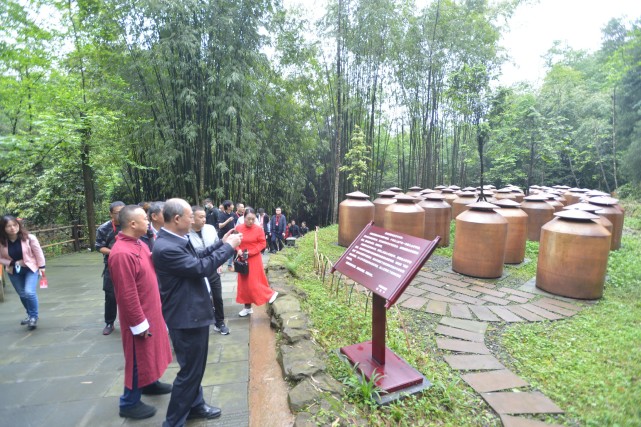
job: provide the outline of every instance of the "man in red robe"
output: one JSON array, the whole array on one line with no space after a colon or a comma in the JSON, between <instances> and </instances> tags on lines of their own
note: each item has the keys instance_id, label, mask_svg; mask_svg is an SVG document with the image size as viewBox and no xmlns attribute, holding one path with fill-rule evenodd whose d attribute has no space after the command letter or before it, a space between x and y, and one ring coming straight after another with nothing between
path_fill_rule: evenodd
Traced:
<instances>
[{"instance_id":1,"label":"man in red robe","mask_svg":"<svg viewBox=\"0 0 641 427\"><path fill-rule=\"evenodd\" d=\"M110 253L108 265L114 288L119 314L125 360L125 385L124 392L120 399L120 417L139 419L152 417L156 412L155 408L141 401L141 394L166 394L171 392L171 385L158 382L172 359L167 329L162 313L158 282L148 246L138 239L148 231L148 220L144 210L136 205L129 205L120 210L119 219L122 228Z\"/></svg>"}]
</instances>

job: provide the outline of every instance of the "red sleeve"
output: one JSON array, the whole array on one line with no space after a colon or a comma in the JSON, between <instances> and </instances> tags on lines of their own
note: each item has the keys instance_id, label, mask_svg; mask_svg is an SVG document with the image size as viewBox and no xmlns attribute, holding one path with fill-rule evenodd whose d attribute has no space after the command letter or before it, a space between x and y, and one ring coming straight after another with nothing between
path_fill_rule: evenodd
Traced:
<instances>
[{"instance_id":1,"label":"red sleeve","mask_svg":"<svg viewBox=\"0 0 641 427\"><path fill-rule=\"evenodd\" d=\"M112 252L109 257L108 265L114 288L118 308L126 324L121 326L130 330L129 328L142 324L146 319L140 303L140 298L138 293L136 279L137 273L140 267L140 263L136 256L124 252L116 251L116 253Z\"/></svg>"},{"instance_id":2,"label":"red sleeve","mask_svg":"<svg viewBox=\"0 0 641 427\"><path fill-rule=\"evenodd\" d=\"M243 239L239 248L239 249L248 251L248 256L251 257L261 253L264 248L265 248L266 244L265 236L263 231L259 226L254 226L255 229L249 233L248 227L244 227L241 232L243 233Z\"/></svg>"}]
</instances>

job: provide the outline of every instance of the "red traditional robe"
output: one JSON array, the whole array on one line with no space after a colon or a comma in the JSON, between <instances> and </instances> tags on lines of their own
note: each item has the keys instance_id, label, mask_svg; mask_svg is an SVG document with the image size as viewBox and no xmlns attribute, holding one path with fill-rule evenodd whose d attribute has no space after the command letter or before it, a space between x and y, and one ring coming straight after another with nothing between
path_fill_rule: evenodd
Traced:
<instances>
[{"instance_id":1,"label":"red traditional robe","mask_svg":"<svg viewBox=\"0 0 641 427\"><path fill-rule=\"evenodd\" d=\"M138 388L156 382L163 374L172 359L167 329L162 312L157 278L148 247L139 240L125 235L121 232L109 255L108 265L114 288L118 309L125 360L125 386L132 390L134 353L138 370ZM149 331L153 336L144 338L134 335L131 328L143 324L146 320L149 325Z\"/></svg>"},{"instance_id":2,"label":"red traditional robe","mask_svg":"<svg viewBox=\"0 0 641 427\"><path fill-rule=\"evenodd\" d=\"M249 274L238 274L237 285L237 295L236 302L242 304L249 304L262 305L269 301L274 292L270 287L264 271L261 251L267 246L263 229L255 224L250 227L244 224L240 224L235 229L243 234L241 245L236 249L247 250L248 252Z\"/></svg>"}]
</instances>

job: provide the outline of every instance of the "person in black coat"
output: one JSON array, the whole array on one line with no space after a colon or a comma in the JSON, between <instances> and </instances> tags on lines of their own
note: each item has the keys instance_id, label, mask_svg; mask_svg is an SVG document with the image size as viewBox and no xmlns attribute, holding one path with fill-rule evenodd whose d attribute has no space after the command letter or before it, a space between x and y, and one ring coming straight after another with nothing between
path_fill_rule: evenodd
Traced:
<instances>
[{"instance_id":1,"label":"person in black coat","mask_svg":"<svg viewBox=\"0 0 641 427\"><path fill-rule=\"evenodd\" d=\"M207 361L209 326L214 320L214 312L210 292L204 278L213 274L235 251L242 239L242 235L228 233L219 241L200 252L195 251L187 236L193 223L193 213L190 205L182 199L171 199L166 201L163 212L165 225L158 234L152 255L160 288L163 316L166 322L180 369L175 379L165 421L163 427L183 426L187 419L203 418L210 419L218 418L222 411L205 403L201 384Z\"/></svg>"},{"instance_id":2,"label":"person in black coat","mask_svg":"<svg viewBox=\"0 0 641 427\"><path fill-rule=\"evenodd\" d=\"M287 221L286 217L282 213L280 206L275 210L275 214L271 217L269 231L271 251L273 253L280 250L284 247L284 243Z\"/></svg>"}]
</instances>

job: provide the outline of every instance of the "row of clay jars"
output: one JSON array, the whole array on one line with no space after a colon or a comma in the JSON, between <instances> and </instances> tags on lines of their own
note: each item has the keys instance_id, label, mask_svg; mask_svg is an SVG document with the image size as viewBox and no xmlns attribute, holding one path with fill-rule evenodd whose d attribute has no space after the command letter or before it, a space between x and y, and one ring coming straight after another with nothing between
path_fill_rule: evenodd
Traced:
<instances>
[{"instance_id":1,"label":"row of clay jars","mask_svg":"<svg viewBox=\"0 0 641 427\"><path fill-rule=\"evenodd\" d=\"M340 203L339 208L338 241L339 246L348 247L367 225L372 221L377 225L390 230L400 232L424 239L425 215L424 209L415 203L415 198L401 193L397 194L392 198L386 197L393 202L385 205L378 204L379 211L384 205L383 224L377 224L375 218L377 206L368 200L369 196L361 192L354 192L346 195L347 199Z\"/></svg>"},{"instance_id":2,"label":"row of clay jars","mask_svg":"<svg viewBox=\"0 0 641 427\"><path fill-rule=\"evenodd\" d=\"M449 244L451 211L451 207L444 201L444 195L435 192L431 193L425 193L424 199L416 205L425 211L423 233L420 237L429 240L433 240L437 235L441 238L439 242L439 247L447 247ZM397 203L397 199L398 193L387 190L382 192L378 193L379 197L373 202L375 207L374 220L375 225L397 231L403 231L396 224L397 221L403 222L409 219L403 216L416 210L403 206L397 214L392 215L388 221L393 221L386 225L385 218L386 214L386 210L389 206ZM416 199L411 201L415 203ZM417 232L413 230L412 233Z\"/></svg>"}]
</instances>

